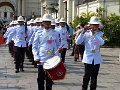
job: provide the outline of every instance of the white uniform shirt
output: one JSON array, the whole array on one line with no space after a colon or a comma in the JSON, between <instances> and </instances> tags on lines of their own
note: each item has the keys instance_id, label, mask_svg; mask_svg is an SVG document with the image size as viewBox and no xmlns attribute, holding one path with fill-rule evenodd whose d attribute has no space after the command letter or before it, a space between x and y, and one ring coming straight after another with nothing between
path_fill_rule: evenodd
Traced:
<instances>
[{"instance_id":1,"label":"white uniform shirt","mask_svg":"<svg viewBox=\"0 0 120 90\"><path fill-rule=\"evenodd\" d=\"M92 63L94 59L94 64L101 64L102 62L102 60L100 52L100 45L103 45L104 43L104 41L101 36L104 34L101 32L96 32L96 33L94 36L90 30L88 31L87 31L83 34L81 33L76 40L75 44L76 43L78 45L82 43L83 42L84 42L85 48L85 49L82 62L89 64L93 64Z\"/></svg>"},{"instance_id":2,"label":"white uniform shirt","mask_svg":"<svg viewBox=\"0 0 120 90\"><path fill-rule=\"evenodd\" d=\"M60 35L60 40L61 44L60 47L65 48L67 48L67 43L68 35L67 28L65 27L59 27L59 29L57 29Z\"/></svg>"},{"instance_id":3,"label":"white uniform shirt","mask_svg":"<svg viewBox=\"0 0 120 90\"><path fill-rule=\"evenodd\" d=\"M25 27L26 26L22 25L23 26L17 25L8 36L6 44L8 44L12 39L14 36L14 46L21 47L26 47L26 42L25 38L26 34L25 31Z\"/></svg>"},{"instance_id":4,"label":"white uniform shirt","mask_svg":"<svg viewBox=\"0 0 120 90\"><path fill-rule=\"evenodd\" d=\"M32 45L33 43L33 39L34 41L35 34L37 31L42 32L44 28L40 26L36 26L35 28L34 26L33 32L29 40L29 45Z\"/></svg>"},{"instance_id":5,"label":"white uniform shirt","mask_svg":"<svg viewBox=\"0 0 120 90\"><path fill-rule=\"evenodd\" d=\"M32 47L32 51L34 56L34 60L39 59L43 62L44 62L48 59L51 58L58 49L57 46L57 42L59 42L59 40L58 36L56 36L55 32L51 29L48 30L44 29L42 33L40 31L36 32L33 43ZM59 55L59 53L56 53L56 55Z\"/></svg>"}]
</instances>

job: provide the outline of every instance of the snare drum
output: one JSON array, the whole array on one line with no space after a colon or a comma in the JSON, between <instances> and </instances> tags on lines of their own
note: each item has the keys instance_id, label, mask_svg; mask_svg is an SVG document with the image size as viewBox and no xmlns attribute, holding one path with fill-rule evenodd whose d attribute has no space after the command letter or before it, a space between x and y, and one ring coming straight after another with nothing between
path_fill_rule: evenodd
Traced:
<instances>
[{"instance_id":1,"label":"snare drum","mask_svg":"<svg viewBox=\"0 0 120 90\"><path fill-rule=\"evenodd\" d=\"M66 69L64 65L59 56L53 56L53 57L49 59L44 63L43 68L45 69L52 80L60 80L64 79L64 78L66 74Z\"/></svg>"}]
</instances>

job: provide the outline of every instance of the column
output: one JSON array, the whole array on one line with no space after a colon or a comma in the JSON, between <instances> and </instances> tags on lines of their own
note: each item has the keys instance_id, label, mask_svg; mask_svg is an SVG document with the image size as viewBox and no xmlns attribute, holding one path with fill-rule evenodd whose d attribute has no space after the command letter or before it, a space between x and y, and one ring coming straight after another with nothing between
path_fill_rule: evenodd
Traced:
<instances>
[{"instance_id":1,"label":"column","mask_svg":"<svg viewBox=\"0 0 120 90\"><path fill-rule=\"evenodd\" d=\"M25 16L25 0L20 0L22 1L22 6L21 4L22 8L21 6L22 12L22 16Z\"/></svg>"},{"instance_id":2,"label":"column","mask_svg":"<svg viewBox=\"0 0 120 90\"><path fill-rule=\"evenodd\" d=\"M63 5L64 9L63 8L64 14L64 19L65 17L67 21L67 9L68 11L67 6L67 1L64 1Z\"/></svg>"},{"instance_id":3,"label":"column","mask_svg":"<svg viewBox=\"0 0 120 90\"><path fill-rule=\"evenodd\" d=\"M74 18L77 14L77 9L75 5L75 0L73 0L72 3L72 20L74 20Z\"/></svg>"},{"instance_id":4,"label":"column","mask_svg":"<svg viewBox=\"0 0 120 90\"><path fill-rule=\"evenodd\" d=\"M41 16L43 16L45 12L44 13L44 9L42 5L41 6Z\"/></svg>"},{"instance_id":5,"label":"column","mask_svg":"<svg viewBox=\"0 0 120 90\"><path fill-rule=\"evenodd\" d=\"M63 0L59 0L59 9L58 14L58 18L64 17L64 5Z\"/></svg>"},{"instance_id":6,"label":"column","mask_svg":"<svg viewBox=\"0 0 120 90\"><path fill-rule=\"evenodd\" d=\"M21 12L21 0L17 0L17 5L18 5L17 9L18 15L19 17L22 13Z\"/></svg>"},{"instance_id":7,"label":"column","mask_svg":"<svg viewBox=\"0 0 120 90\"><path fill-rule=\"evenodd\" d=\"M67 23L71 22L72 20L72 1L71 0L67 0Z\"/></svg>"}]
</instances>

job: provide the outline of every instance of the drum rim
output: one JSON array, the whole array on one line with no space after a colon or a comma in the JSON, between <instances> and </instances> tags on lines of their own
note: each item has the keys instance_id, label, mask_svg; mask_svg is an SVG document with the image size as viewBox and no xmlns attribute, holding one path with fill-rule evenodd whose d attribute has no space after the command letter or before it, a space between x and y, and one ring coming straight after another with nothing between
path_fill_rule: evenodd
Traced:
<instances>
[{"instance_id":1,"label":"drum rim","mask_svg":"<svg viewBox=\"0 0 120 90\"><path fill-rule=\"evenodd\" d=\"M45 70L49 70L54 69L61 61L61 59L60 59L58 64L57 63L54 67L47 69L45 69L45 64L44 62L43 67ZM58 55L58 57L59 57L59 56ZM51 58L52 58L52 57L51 56Z\"/></svg>"}]
</instances>

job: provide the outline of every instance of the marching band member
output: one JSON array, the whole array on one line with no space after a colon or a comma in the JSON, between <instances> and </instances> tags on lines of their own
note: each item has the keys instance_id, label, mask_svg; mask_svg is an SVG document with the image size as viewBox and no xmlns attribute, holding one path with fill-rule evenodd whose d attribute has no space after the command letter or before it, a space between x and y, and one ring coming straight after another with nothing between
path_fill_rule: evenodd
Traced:
<instances>
[{"instance_id":1,"label":"marching band member","mask_svg":"<svg viewBox=\"0 0 120 90\"><path fill-rule=\"evenodd\" d=\"M55 23L56 23L55 29L58 29L59 27L59 19L55 19Z\"/></svg>"},{"instance_id":2,"label":"marching band member","mask_svg":"<svg viewBox=\"0 0 120 90\"><path fill-rule=\"evenodd\" d=\"M89 24L90 24L90 30L87 30L86 27L86 25L83 30L76 40L76 44L78 45L82 43L83 42L84 42L85 48L85 49L82 62L84 63L85 67L85 73L83 77L83 81L82 90L87 90L88 86L89 80L91 80L90 86L90 90L96 90L97 86L97 78L100 66L100 65L102 62L102 60L100 52L100 46L104 44L104 41L102 35L103 37L103 33L99 32L98 30L100 23L97 17L96 16L92 16L94 17L91 17Z\"/></svg>"},{"instance_id":3,"label":"marching band member","mask_svg":"<svg viewBox=\"0 0 120 90\"><path fill-rule=\"evenodd\" d=\"M37 80L38 84L38 90L45 90L44 88L45 84L44 79L46 82L46 90L52 90L52 86L53 82L52 81L48 75L43 69L43 65L46 61L46 60L50 58L55 54L55 50L56 52L58 48L57 49L57 44L56 44L59 39L55 34L53 30L51 28L51 22L52 18L51 15L47 14L44 14L43 19L43 24L44 28L42 32L39 31L35 33L34 41L33 42L32 51L34 56L34 60L38 65L38 76ZM56 55L57 54L59 53L56 53Z\"/></svg>"},{"instance_id":4,"label":"marching band member","mask_svg":"<svg viewBox=\"0 0 120 90\"><path fill-rule=\"evenodd\" d=\"M7 37L14 28L15 23L14 22L16 21L12 21L11 23L10 21L9 27L8 27L6 32L5 32L4 36L3 36L6 41L7 39ZM13 49L14 43L15 42L11 41L8 46L9 48L9 52L13 58Z\"/></svg>"},{"instance_id":5,"label":"marching band member","mask_svg":"<svg viewBox=\"0 0 120 90\"><path fill-rule=\"evenodd\" d=\"M15 72L18 73L20 68L20 71L24 71L23 66L24 61L24 57L26 45L26 36L27 36L25 32L24 20L22 16L19 16L17 20L18 22L18 24L14 29L8 36L6 44L10 44L9 43L12 39L14 36L14 47L15 51L14 49L15 53L15 57L14 55L15 61L15 70L16 68Z\"/></svg>"},{"instance_id":6,"label":"marching band member","mask_svg":"<svg viewBox=\"0 0 120 90\"><path fill-rule=\"evenodd\" d=\"M29 43L30 39L31 38L34 31L35 25L34 19L31 19L29 22L30 26L27 27L27 35L28 33L27 40L27 45L26 54L30 62L34 61L33 60L33 56L31 48L28 47L30 47Z\"/></svg>"},{"instance_id":7,"label":"marching band member","mask_svg":"<svg viewBox=\"0 0 120 90\"><path fill-rule=\"evenodd\" d=\"M36 32L38 31L42 32L43 28L41 24L42 23L42 19L40 18L36 18L35 21L36 26L34 27L32 35L30 38L28 46L29 48L29 50L31 54L30 53L31 57L32 63L36 69L37 65L34 61L34 60L32 52L32 46L35 35Z\"/></svg>"},{"instance_id":8,"label":"marching band member","mask_svg":"<svg viewBox=\"0 0 120 90\"><path fill-rule=\"evenodd\" d=\"M60 39L61 45L59 46L63 48L59 48L61 49L61 57L63 64L65 61L65 57L67 49L67 44L68 34L66 26L66 22L65 18L61 18L59 22L60 24L60 26L58 30L60 37ZM65 46L63 46L63 45L64 45Z\"/></svg>"},{"instance_id":9,"label":"marching band member","mask_svg":"<svg viewBox=\"0 0 120 90\"><path fill-rule=\"evenodd\" d=\"M59 32L58 32L56 27L55 29L56 24L53 19L51 23L51 28L55 33L58 38L59 36ZM60 44L60 40L59 42L58 40L57 45L58 43L57 47L59 48ZM60 38L59 37L59 39L60 39Z\"/></svg>"}]
</instances>

